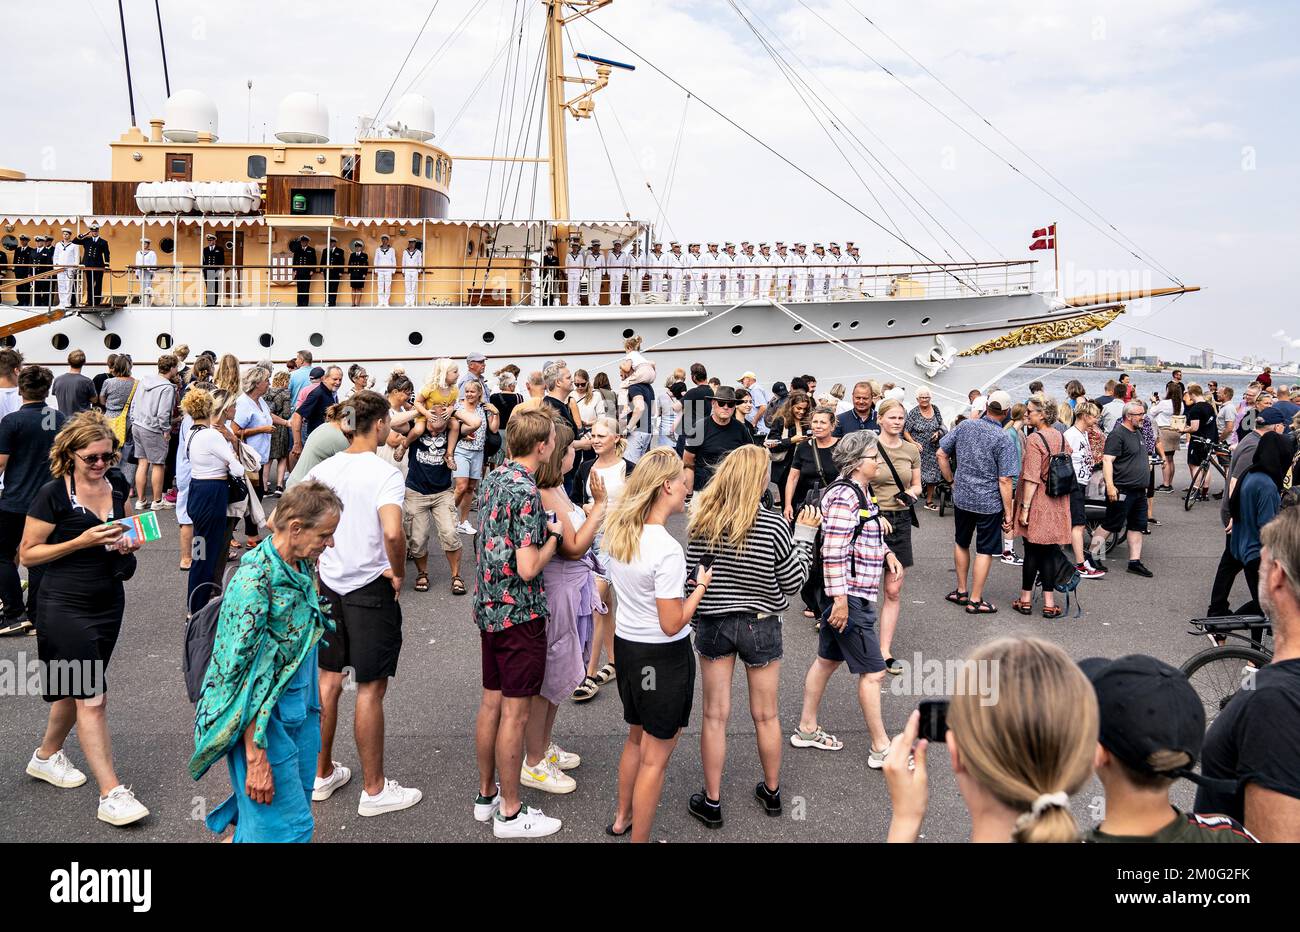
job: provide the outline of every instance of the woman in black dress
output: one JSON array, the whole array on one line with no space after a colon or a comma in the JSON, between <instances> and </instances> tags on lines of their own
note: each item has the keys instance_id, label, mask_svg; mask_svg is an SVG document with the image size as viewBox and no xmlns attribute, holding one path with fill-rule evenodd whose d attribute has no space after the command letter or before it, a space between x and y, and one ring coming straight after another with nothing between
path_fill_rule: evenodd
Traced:
<instances>
[{"instance_id":1,"label":"woman in black dress","mask_svg":"<svg viewBox=\"0 0 1300 932\"><path fill-rule=\"evenodd\" d=\"M348 258L349 280L353 307L360 306L364 287L367 279L369 264L368 256L364 250L364 245L361 240L354 240L352 244L352 251Z\"/></svg>"},{"instance_id":2,"label":"woman in black dress","mask_svg":"<svg viewBox=\"0 0 1300 932\"><path fill-rule=\"evenodd\" d=\"M27 774L64 789L84 785L87 777L72 765L62 750L68 734L76 724L81 746L99 786L99 819L114 825L126 825L144 818L149 812L115 774L107 723L106 670L120 631L124 609L124 581L135 573L135 552L143 541L118 521L128 516L129 485L119 474L107 475L118 456L116 439L106 417L86 411L69 420L55 438L50 454L52 480L40 489L29 509L19 556L24 567L44 567L35 625L44 699L51 704L44 738L27 766Z\"/></svg>"},{"instance_id":3,"label":"woman in black dress","mask_svg":"<svg viewBox=\"0 0 1300 932\"><path fill-rule=\"evenodd\" d=\"M771 473L772 481L775 486L778 502L784 504L786 481L792 465L795 451L801 443L806 443L810 438L812 404L806 392L798 390L789 393L773 423L765 444L768 448L772 462Z\"/></svg>"}]
</instances>

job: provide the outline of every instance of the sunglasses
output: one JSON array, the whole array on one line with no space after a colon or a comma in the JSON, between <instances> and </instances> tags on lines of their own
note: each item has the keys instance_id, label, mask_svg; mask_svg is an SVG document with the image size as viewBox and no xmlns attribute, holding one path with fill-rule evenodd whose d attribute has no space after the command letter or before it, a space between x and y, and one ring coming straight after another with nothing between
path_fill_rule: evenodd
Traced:
<instances>
[{"instance_id":1,"label":"sunglasses","mask_svg":"<svg viewBox=\"0 0 1300 932\"><path fill-rule=\"evenodd\" d=\"M723 401L719 400L714 402L721 407L726 408L734 408L737 406L737 402L731 401Z\"/></svg>"},{"instance_id":2,"label":"sunglasses","mask_svg":"<svg viewBox=\"0 0 1300 932\"><path fill-rule=\"evenodd\" d=\"M588 383L584 382L574 382L575 387L581 389L587 387Z\"/></svg>"},{"instance_id":3,"label":"sunglasses","mask_svg":"<svg viewBox=\"0 0 1300 932\"><path fill-rule=\"evenodd\" d=\"M100 464L111 465L118 460L118 453L109 453L105 454L90 454L88 455L74 454L88 466L94 466Z\"/></svg>"}]
</instances>

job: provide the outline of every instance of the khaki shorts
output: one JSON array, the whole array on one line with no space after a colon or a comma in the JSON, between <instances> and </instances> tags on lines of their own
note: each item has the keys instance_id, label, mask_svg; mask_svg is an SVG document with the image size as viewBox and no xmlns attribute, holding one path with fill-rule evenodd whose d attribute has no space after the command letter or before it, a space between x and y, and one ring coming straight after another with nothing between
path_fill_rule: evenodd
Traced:
<instances>
[{"instance_id":1,"label":"khaki shorts","mask_svg":"<svg viewBox=\"0 0 1300 932\"><path fill-rule=\"evenodd\" d=\"M427 556L431 522L435 527L442 550L446 552L459 551L462 546L459 534L456 529L457 517L455 506L455 492L451 489L428 495L406 488L403 510L409 524L408 537L408 550L411 557L420 558Z\"/></svg>"},{"instance_id":2,"label":"khaki shorts","mask_svg":"<svg viewBox=\"0 0 1300 932\"><path fill-rule=\"evenodd\" d=\"M1159 429L1159 447L1162 452L1167 453L1176 453L1179 449L1181 438L1180 432L1168 427L1163 427Z\"/></svg>"}]
</instances>

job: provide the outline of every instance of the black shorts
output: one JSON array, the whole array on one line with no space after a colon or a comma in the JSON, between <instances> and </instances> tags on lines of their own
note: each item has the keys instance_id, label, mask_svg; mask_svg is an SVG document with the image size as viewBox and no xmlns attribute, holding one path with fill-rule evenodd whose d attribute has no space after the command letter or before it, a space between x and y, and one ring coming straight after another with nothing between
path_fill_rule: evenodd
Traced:
<instances>
[{"instance_id":1,"label":"black shorts","mask_svg":"<svg viewBox=\"0 0 1300 932\"><path fill-rule=\"evenodd\" d=\"M695 676L695 662L689 636L667 643L646 643L622 639L615 635L616 675L618 691L623 704L625 723L642 727L645 733L661 740L670 740L688 724L693 701Z\"/></svg>"},{"instance_id":2,"label":"black shorts","mask_svg":"<svg viewBox=\"0 0 1300 932\"><path fill-rule=\"evenodd\" d=\"M1111 533L1116 533L1127 527L1130 532L1143 532L1147 527L1147 502L1144 488L1139 486L1131 488L1117 488L1118 494L1124 498L1116 502L1107 501L1106 515L1103 524L1104 529Z\"/></svg>"},{"instance_id":3,"label":"black shorts","mask_svg":"<svg viewBox=\"0 0 1300 932\"><path fill-rule=\"evenodd\" d=\"M884 542L890 551L894 553L902 567L907 568L912 566L914 562L912 543L912 526L909 512L905 510L882 512L882 516L892 525L892 531L884 537Z\"/></svg>"},{"instance_id":4,"label":"black shorts","mask_svg":"<svg viewBox=\"0 0 1300 932\"><path fill-rule=\"evenodd\" d=\"M1197 467L1204 463L1208 457L1210 450L1210 445L1199 438L1194 436L1189 442L1187 453L1187 460L1189 467Z\"/></svg>"},{"instance_id":5,"label":"black shorts","mask_svg":"<svg viewBox=\"0 0 1300 932\"><path fill-rule=\"evenodd\" d=\"M337 594L322 582L319 589L329 604L336 631L324 634L319 652L319 667L329 672L342 673L351 668L355 682L364 683L395 676L402 640L400 605L395 597L390 579L382 575L370 583L344 595Z\"/></svg>"},{"instance_id":6,"label":"black shorts","mask_svg":"<svg viewBox=\"0 0 1300 932\"><path fill-rule=\"evenodd\" d=\"M1071 527L1086 526L1086 485L1077 483L1070 494L1070 505Z\"/></svg>"},{"instance_id":7,"label":"black shorts","mask_svg":"<svg viewBox=\"0 0 1300 932\"><path fill-rule=\"evenodd\" d=\"M846 662L850 672L859 675L885 671L885 659L880 650L874 607L868 599L848 596L848 623L843 632L836 631L828 620L834 602L829 603L822 615L819 633L818 657L835 662Z\"/></svg>"},{"instance_id":8,"label":"black shorts","mask_svg":"<svg viewBox=\"0 0 1300 932\"><path fill-rule=\"evenodd\" d=\"M956 506L955 511L955 542L961 549L969 549L972 536L976 536L976 553L983 555L997 556L1003 552L1003 537L1002 530L1003 514L1001 510L992 514L973 513Z\"/></svg>"},{"instance_id":9,"label":"black shorts","mask_svg":"<svg viewBox=\"0 0 1300 932\"><path fill-rule=\"evenodd\" d=\"M485 690L501 692L506 698L529 698L540 694L545 675L548 640L546 619L539 618L494 632L480 631L482 685Z\"/></svg>"}]
</instances>

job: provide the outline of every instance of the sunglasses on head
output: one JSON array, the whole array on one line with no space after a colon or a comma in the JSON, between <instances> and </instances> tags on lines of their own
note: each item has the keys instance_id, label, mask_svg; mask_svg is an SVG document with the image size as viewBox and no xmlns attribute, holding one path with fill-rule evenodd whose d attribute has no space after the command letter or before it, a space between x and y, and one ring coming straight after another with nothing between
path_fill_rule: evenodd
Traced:
<instances>
[{"instance_id":1,"label":"sunglasses on head","mask_svg":"<svg viewBox=\"0 0 1300 932\"><path fill-rule=\"evenodd\" d=\"M108 453L104 454L87 454L89 455L76 454L77 457L89 466L94 466L102 463L106 465L112 465L118 458L118 453Z\"/></svg>"}]
</instances>

